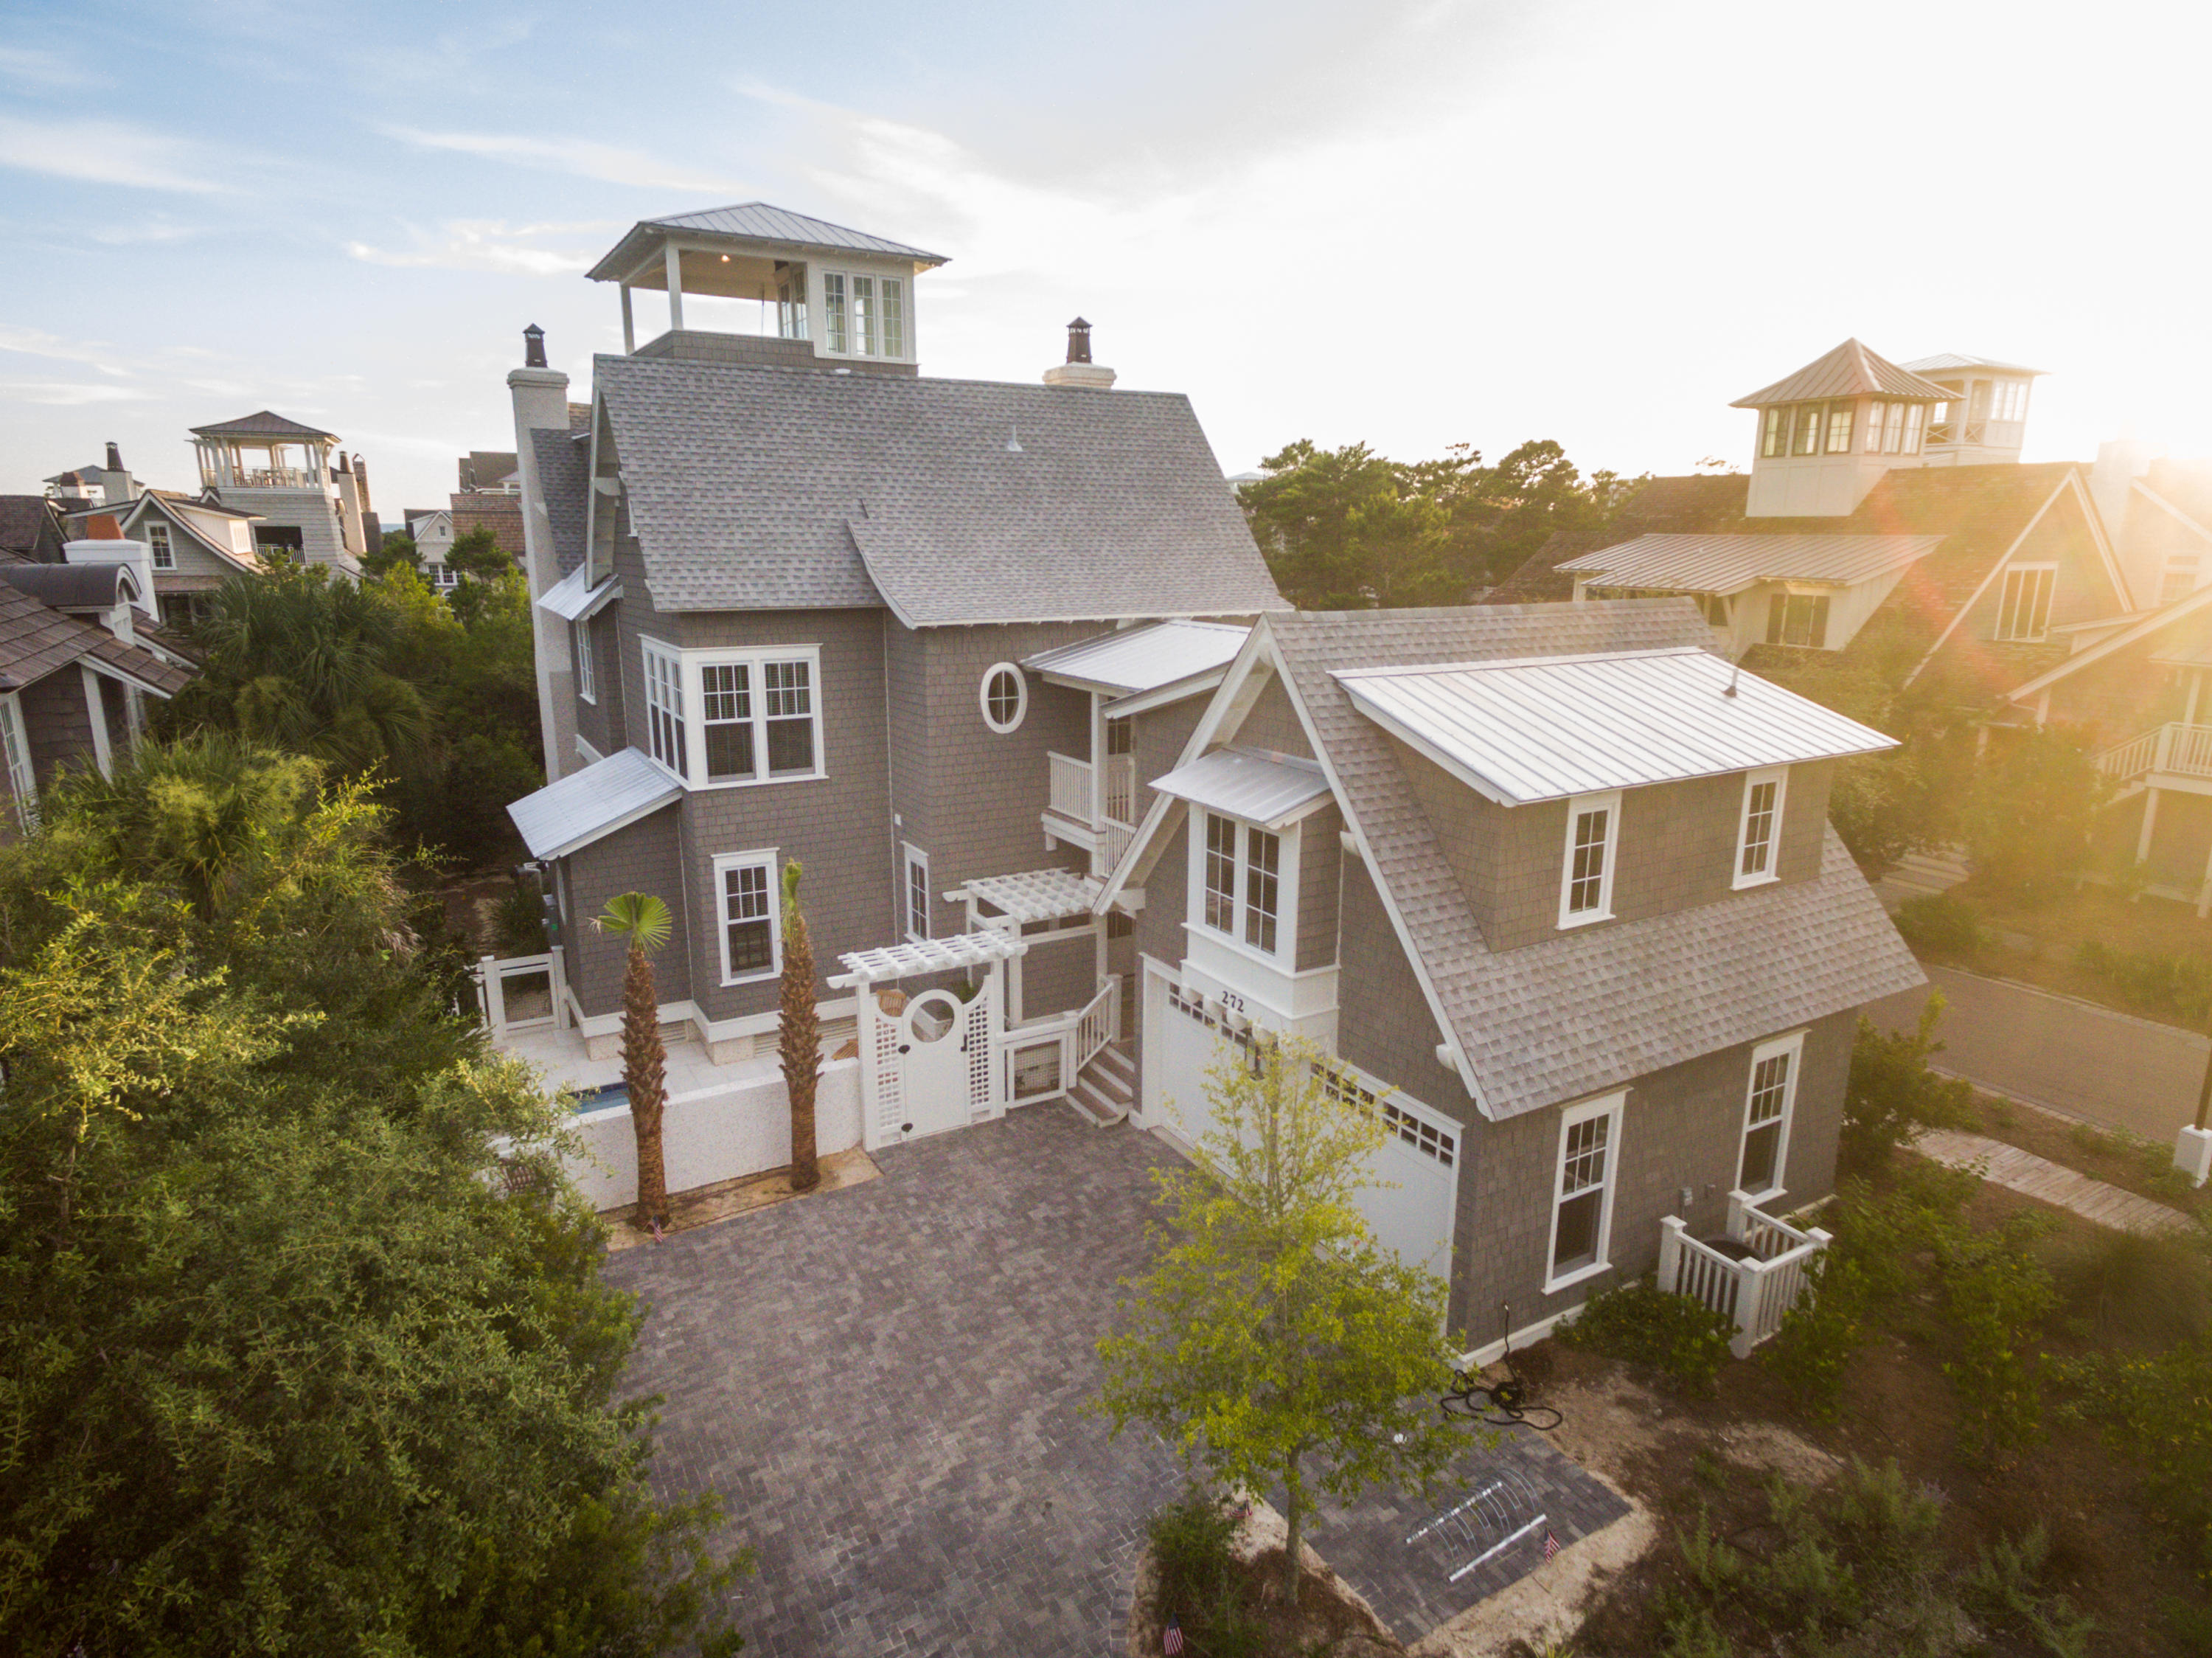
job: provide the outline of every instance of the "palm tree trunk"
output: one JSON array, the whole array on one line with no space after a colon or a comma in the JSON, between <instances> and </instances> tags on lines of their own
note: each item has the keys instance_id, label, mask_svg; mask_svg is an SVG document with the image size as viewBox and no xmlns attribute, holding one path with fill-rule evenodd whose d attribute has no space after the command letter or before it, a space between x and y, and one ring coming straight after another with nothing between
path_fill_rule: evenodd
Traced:
<instances>
[{"instance_id":1,"label":"palm tree trunk","mask_svg":"<svg viewBox=\"0 0 2212 1658\"><path fill-rule=\"evenodd\" d=\"M624 1079L635 1134L637 1159L637 1213L640 1222L667 1222L668 1208L662 1141L662 1123L665 1101L665 1051L659 1033L654 974L645 954L634 942L629 951L623 981L623 1055Z\"/></svg>"},{"instance_id":2,"label":"palm tree trunk","mask_svg":"<svg viewBox=\"0 0 2212 1658\"><path fill-rule=\"evenodd\" d=\"M814 964L806 919L798 905L799 865L787 865L785 884L785 941L780 991L779 1058L789 1100L792 1149L791 1183L793 1192L809 1192L819 1184L816 1123L816 1097L820 1064L818 1009L816 1003Z\"/></svg>"}]
</instances>

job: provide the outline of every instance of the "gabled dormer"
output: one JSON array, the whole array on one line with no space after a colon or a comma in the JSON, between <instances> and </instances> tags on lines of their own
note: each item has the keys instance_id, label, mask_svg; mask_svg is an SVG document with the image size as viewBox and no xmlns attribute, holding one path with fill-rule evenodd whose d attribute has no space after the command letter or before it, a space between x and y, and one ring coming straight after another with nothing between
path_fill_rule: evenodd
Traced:
<instances>
[{"instance_id":1,"label":"gabled dormer","mask_svg":"<svg viewBox=\"0 0 2212 1658\"><path fill-rule=\"evenodd\" d=\"M1732 407L1754 409L1759 419L1746 512L1747 516L1844 516L1854 511L1876 481L1893 466L1921 466L1931 410L1950 405L1957 393L1882 358L1854 338L1779 381L1733 402Z\"/></svg>"},{"instance_id":2,"label":"gabled dormer","mask_svg":"<svg viewBox=\"0 0 2212 1658\"><path fill-rule=\"evenodd\" d=\"M587 274L619 285L626 354L908 375L917 373L916 277L947 261L919 248L761 203L748 203L639 222ZM638 346L631 294L640 289L667 294L668 332ZM686 297L696 302L687 320Z\"/></svg>"}]
</instances>

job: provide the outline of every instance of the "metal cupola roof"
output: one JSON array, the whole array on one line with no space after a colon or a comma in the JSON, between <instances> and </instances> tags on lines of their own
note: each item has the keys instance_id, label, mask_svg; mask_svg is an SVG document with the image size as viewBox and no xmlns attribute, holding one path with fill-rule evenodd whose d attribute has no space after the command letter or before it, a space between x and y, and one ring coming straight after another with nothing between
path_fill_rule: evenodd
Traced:
<instances>
[{"instance_id":1,"label":"metal cupola roof","mask_svg":"<svg viewBox=\"0 0 2212 1658\"><path fill-rule=\"evenodd\" d=\"M337 435L301 424L266 409L237 419L189 429L194 436L207 437L266 437L293 440L327 439L335 442Z\"/></svg>"},{"instance_id":2,"label":"metal cupola roof","mask_svg":"<svg viewBox=\"0 0 2212 1658\"><path fill-rule=\"evenodd\" d=\"M640 221L586 274L593 281L632 281L653 246L675 237L701 248L720 244L756 253L784 248L798 253L847 253L910 260L917 271L947 264L946 256L761 202L750 202Z\"/></svg>"},{"instance_id":3,"label":"metal cupola roof","mask_svg":"<svg viewBox=\"0 0 2212 1658\"><path fill-rule=\"evenodd\" d=\"M1732 401L1731 408L1760 408L1778 405L1870 395L1913 401L1948 401L1956 394L1882 357L1852 338L1777 383Z\"/></svg>"}]
</instances>

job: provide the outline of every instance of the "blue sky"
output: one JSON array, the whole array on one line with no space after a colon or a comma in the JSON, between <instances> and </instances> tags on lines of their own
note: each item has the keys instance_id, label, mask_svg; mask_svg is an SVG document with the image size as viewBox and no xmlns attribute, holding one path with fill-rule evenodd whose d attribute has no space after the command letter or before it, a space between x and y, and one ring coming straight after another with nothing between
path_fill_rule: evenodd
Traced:
<instances>
[{"instance_id":1,"label":"blue sky","mask_svg":"<svg viewBox=\"0 0 2212 1658\"><path fill-rule=\"evenodd\" d=\"M2124 430L2189 455L2212 452L2205 216L2204 8L1827 3L1311 3L1138 0L1105 7L412 4L0 3L0 491L23 491L115 438L140 476L176 488L193 483L185 428L266 406L331 428L368 458L380 510L441 502L459 450L512 445L503 377L533 320L582 393L591 351L620 348L615 296L579 274L636 218L759 198L951 254L915 295L925 373L1030 380L1058 356L1063 322L1080 310L1125 384L1188 390L1230 471L1297 437L1368 442L1405 459L1554 436L1586 466L1679 472L1710 454L1747 463L1750 417L1725 405L1854 333L1893 357L1965 350L2048 369L2030 420L2031 458L2082 457Z\"/></svg>"}]
</instances>

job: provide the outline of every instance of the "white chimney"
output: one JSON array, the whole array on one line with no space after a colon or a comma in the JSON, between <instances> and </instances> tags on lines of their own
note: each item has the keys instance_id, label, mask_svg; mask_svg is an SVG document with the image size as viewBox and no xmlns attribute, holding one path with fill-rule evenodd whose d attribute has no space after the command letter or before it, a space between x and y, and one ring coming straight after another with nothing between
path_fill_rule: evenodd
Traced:
<instances>
[{"instance_id":1,"label":"white chimney","mask_svg":"<svg viewBox=\"0 0 2212 1658\"><path fill-rule=\"evenodd\" d=\"M131 568L138 594L137 606L152 620L159 621L158 601L155 595L149 546L146 543L123 538L116 519L110 514L94 514L86 522L87 537L64 544L64 561L75 565L124 564Z\"/></svg>"},{"instance_id":2,"label":"white chimney","mask_svg":"<svg viewBox=\"0 0 2212 1658\"><path fill-rule=\"evenodd\" d=\"M1100 390L1110 389L1118 376L1112 369L1095 365L1091 360L1090 335L1091 325L1079 316L1069 324L1066 361L1047 369L1042 378L1049 386Z\"/></svg>"},{"instance_id":3,"label":"white chimney","mask_svg":"<svg viewBox=\"0 0 2212 1658\"><path fill-rule=\"evenodd\" d=\"M542 329L533 323L524 330L526 362L507 375L514 418L519 489L524 527L526 576L533 602L531 608L544 762L549 780L557 780L581 764L574 753L570 642L568 626L534 603L562 578L542 483L538 479L532 433L540 430L568 432L568 375L548 367Z\"/></svg>"},{"instance_id":4,"label":"white chimney","mask_svg":"<svg viewBox=\"0 0 2212 1658\"><path fill-rule=\"evenodd\" d=\"M2124 534L2127 498L2132 480L2144 476L2158 452L2154 446L2131 436L2101 442L2091 474L2090 491L2108 534L2117 542Z\"/></svg>"}]
</instances>

